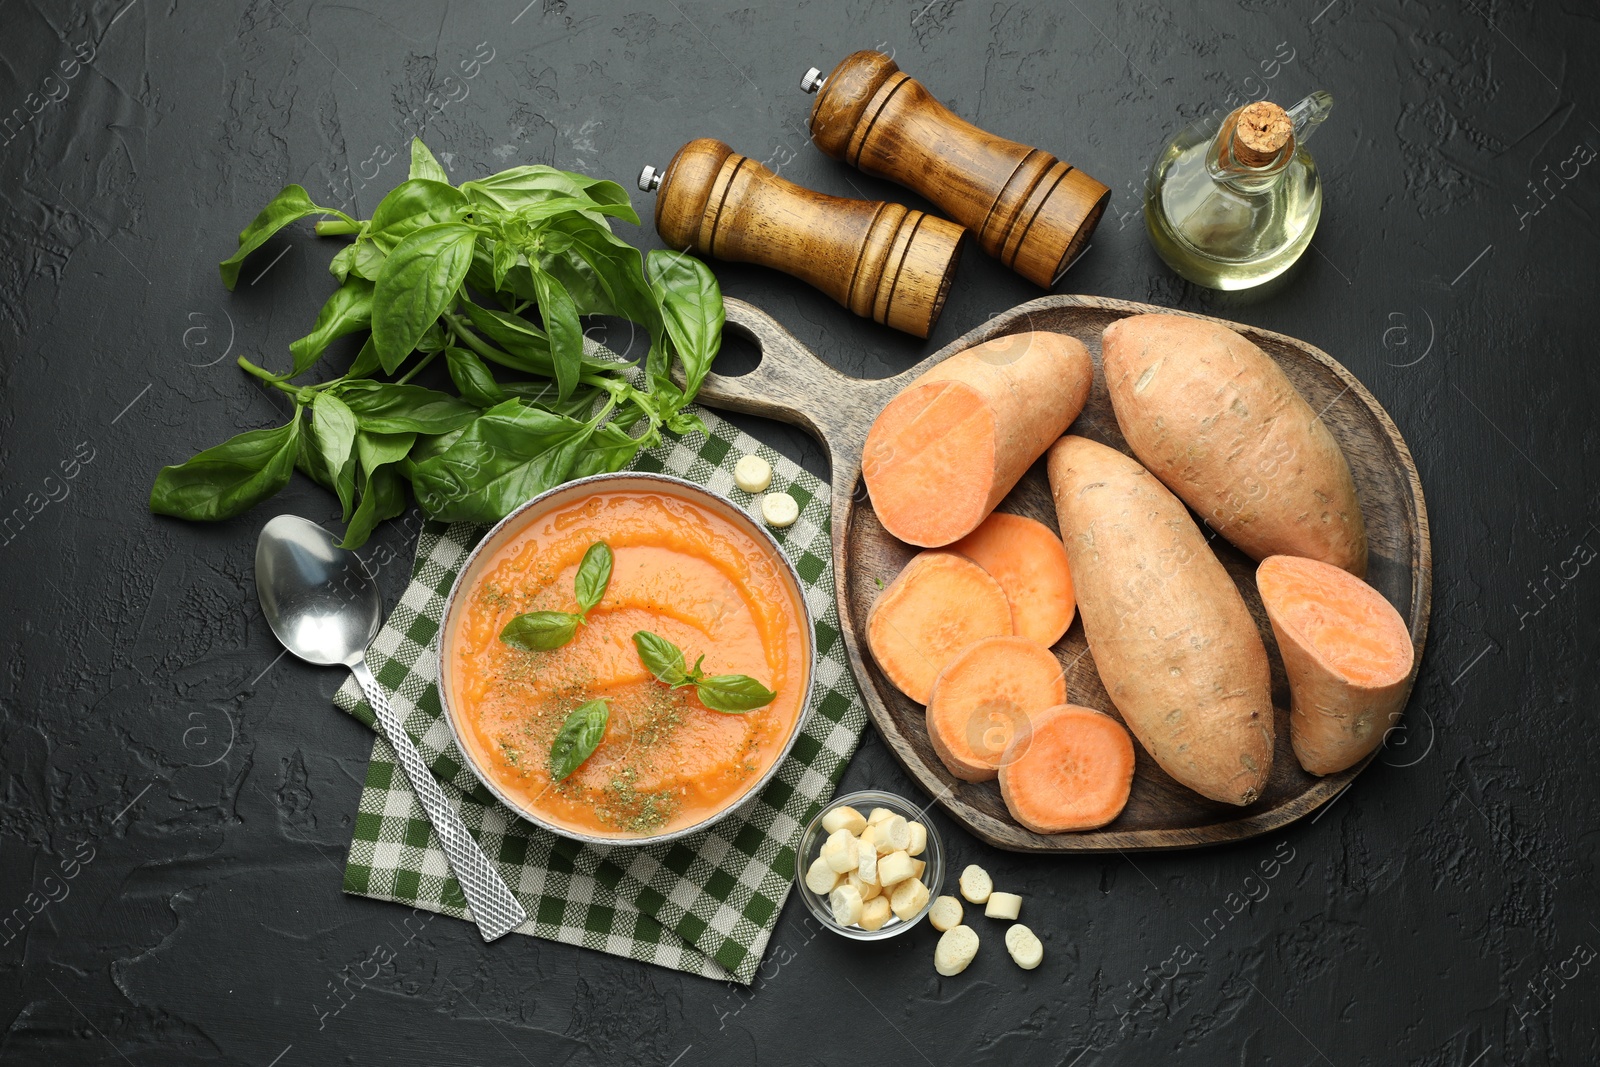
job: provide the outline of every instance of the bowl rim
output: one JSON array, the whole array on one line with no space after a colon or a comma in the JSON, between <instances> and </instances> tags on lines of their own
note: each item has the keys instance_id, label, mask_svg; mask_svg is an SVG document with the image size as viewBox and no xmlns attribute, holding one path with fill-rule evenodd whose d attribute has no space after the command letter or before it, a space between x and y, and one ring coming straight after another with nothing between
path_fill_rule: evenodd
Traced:
<instances>
[{"instance_id":1,"label":"bowl rim","mask_svg":"<svg viewBox=\"0 0 1600 1067\"><path fill-rule=\"evenodd\" d=\"M621 471L592 475L562 483L530 498L492 526L476 543L461 564L445 600L434 656L442 716L468 769L497 800L524 821L568 839L603 847L638 847L673 841L704 831L748 805L773 778L791 753L809 718L817 671L815 622L798 569L770 530L730 499L684 478L656 472ZM730 521L741 523L781 562L801 611L806 665L806 681L799 708L786 741L769 767L730 804L692 825L664 833L634 837L601 836L564 827L531 812L505 794L479 764L474 752L462 739L452 707L446 647L459 604L465 599L463 584L487 547L514 526L519 531L534 520L528 515L560 494L583 495L611 482L651 481L679 491L679 495L702 498L729 512Z\"/></svg>"},{"instance_id":2,"label":"bowl rim","mask_svg":"<svg viewBox=\"0 0 1600 1067\"><path fill-rule=\"evenodd\" d=\"M900 935L920 924L927 916L943 885L949 862L944 838L935 825L925 818L933 804L920 808L908 798L888 790L869 787L831 797L802 829L798 844L794 885L808 910L830 931L849 940L862 941L882 940ZM938 886L929 885L929 900L912 920L898 920L875 931L868 931L855 927L844 927L834 921L824 895L814 893L805 883L805 871L809 865L806 844L820 830L822 818L831 810L867 797L877 800L886 799L915 814L916 820L924 825L931 845L937 849L940 877Z\"/></svg>"}]
</instances>

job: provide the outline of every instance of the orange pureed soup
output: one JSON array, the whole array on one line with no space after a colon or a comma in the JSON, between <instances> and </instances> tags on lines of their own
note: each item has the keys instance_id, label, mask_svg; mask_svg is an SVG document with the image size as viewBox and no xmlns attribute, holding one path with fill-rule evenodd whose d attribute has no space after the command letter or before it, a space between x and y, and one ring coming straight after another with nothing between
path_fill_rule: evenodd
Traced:
<instances>
[{"instance_id":1,"label":"orange pureed soup","mask_svg":"<svg viewBox=\"0 0 1600 1067\"><path fill-rule=\"evenodd\" d=\"M549 511L489 558L465 598L446 658L455 725L478 765L507 798L550 823L586 834L622 838L652 836L695 825L739 800L778 758L802 709L810 667L803 615L775 549L708 508L671 491L599 491ZM740 715L715 712L700 704L691 685L674 690L653 678L641 661L631 636L644 629L676 643L690 667L704 653L704 674L749 674L777 694L773 703ZM604 597L569 644L553 651L525 651L499 640L502 628L519 613L544 610L577 612L573 581L584 553L598 539L607 542L614 555L613 573ZM548 758L558 730L571 710L599 696L610 700L610 718L601 744L568 779L552 784Z\"/></svg>"}]
</instances>

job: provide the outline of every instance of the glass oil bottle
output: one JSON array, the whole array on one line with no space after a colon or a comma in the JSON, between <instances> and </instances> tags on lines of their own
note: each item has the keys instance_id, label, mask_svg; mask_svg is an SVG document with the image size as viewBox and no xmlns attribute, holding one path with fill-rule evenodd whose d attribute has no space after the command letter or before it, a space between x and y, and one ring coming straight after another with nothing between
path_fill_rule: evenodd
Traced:
<instances>
[{"instance_id":1,"label":"glass oil bottle","mask_svg":"<svg viewBox=\"0 0 1600 1067\"><path fill-rule=\"evenodd\" d=\"M1317 167L1304 145L1332 108L1332 96L1319 90L1289 109L1262 100L1232 111L1213 132L1206 123L1193 124L1177 136L1154 161L1147 179L1144 213L1149 237L1164 261L1185 279L1216 290L1239 290L1259 285L1281 274L1298 260L1313 237L1322 209L1322 190Z\"/></svg>"}]
</instances>

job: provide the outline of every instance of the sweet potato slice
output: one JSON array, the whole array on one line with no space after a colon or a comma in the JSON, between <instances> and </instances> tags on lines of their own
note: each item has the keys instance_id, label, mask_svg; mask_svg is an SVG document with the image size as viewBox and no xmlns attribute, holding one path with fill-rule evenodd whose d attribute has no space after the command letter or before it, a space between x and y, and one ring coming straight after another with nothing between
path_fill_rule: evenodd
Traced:
<instances>
[{"instance_id":1,"label":"sweet potato slice","mask_svg":"<svg viewBox=\"0 0 1600 1067\"><path fill-rule=\"evenodd\" d=\"M1059 662L1047 648L1024 636L1001 636L977 641L959 652L938 675L927 705L927 731L934 751L955 777L974 782L994 779L1002 757L1014 736L1024 728L1032 712L1063 703L1066 697L1065 678Z\"/></svg>"},{"instance_id":2,"label":"sweet potato slice","mask_svg":"<svg viewBox=\"0 0 1600 1067\"><path fill-rule=\"evenodd\" d=\"M1239 591L1181 502L1149 472L1120 451L1081 437L1066 436L1050 449L1049 476L1088 645L1105 688L1131 731L1168 774L1187 787L1217 801L1246 806L1259 798L1270 773L1274 747L1269 665L1260 634Z\"/></svg>"},{"instance_id":3,"label":"sweet potato slice","mask_svg":"<svg viewBox=\"0 0 1600 1067\"><path fill-rule=\"evenodd\" d=\"M913 700L926 704L937 675L951 659L968 645L983 638L1011 634L1010 607L1000 586L981 568L964 557L946 551L925 551L915 556L875 602L868 616L867 641L873 656L893 684Z\"/></svg>"},{"instance_id":4,"label":"sweet potato slice","mask_svg":"<svg viewBox=\"0 0 1600 1067\"><path fill-rule=\"evenodd\" d=\"M1147 314L1119 319L1103 332L1103 367L1115 415L1133 455L1222 535L1255 560L1279 553L1315 558L1363 576L1367 566L1368 540L1349 464L1322 417L1304 399L1275 360L1250 340L1220 324L1172 314Z\"/></svg>"},{"instance_id":5,"label":"sweet potato slice","mask_svg":"<svg viewBox=\"0 0 1600 1067\"><path fill-rule=\"evenodd\" d=\"M1263 560L1257 571L1257 586L1277 640L1291 690L1290 737L1298 761L1307 772L1323 776L1349 768L1373 752L1402 712L1414 663L1414 648L1404 619L1380 593L1342 569L1315 560L1279 555Z\"/></svg>"},{"instance_id":6,"label":"sweet potato slice","mask_svg":"<svg viewBox=\"0 0 1600 1067\"><path fill-rule=\"evenodd\" d=\"M863 476L878 518L892 535L915 546L946 546L974 530L1081 411L1087 399L1094 372L1088 350L1076 338L1044 331L1001 336L948 358L915 380L883 409L869 431L862 462Z\"/></svg>"},{"instance_id":7,"label":"sweet potato slice","mask_svg":"<svg viewBox=\"0 0 1600 1067\"><path fill-rule=\"evenodd\" d=\"M1135 763L1133 744L1128 732L1116 719L1092 709L1064 704L1032 713L1001 759L998 775L1002 797L1013 819L1028 829L1045 834L1094 829L1114 821L1128 802Z\"/></svg>"},{"instance_id":8,"label":"sweet potato slice","mask_svg":"<svg viewBox=\"0 0 1600 1067\"><path fill-rule=\"evenodd\" d=\"M977 529L949 547L970 558L996 579L1005 592L1011 607L1014 633L1048 647L1054 645L1070 626L1076 609L1068 559L1060 538L1051 529L1036 520L1003 512L993 512Z\"/></svg>"}]
</instances>

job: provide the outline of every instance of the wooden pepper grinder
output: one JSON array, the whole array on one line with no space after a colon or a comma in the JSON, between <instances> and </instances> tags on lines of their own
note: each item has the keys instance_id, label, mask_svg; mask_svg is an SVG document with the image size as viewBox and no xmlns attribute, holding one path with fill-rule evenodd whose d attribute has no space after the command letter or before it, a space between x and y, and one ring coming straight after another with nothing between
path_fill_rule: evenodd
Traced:
<instances>
[{"instance_id":1,"label":"wooden pepper grinder","mask_svg":"<svg viewBox=\"0 0 1600 1067\"><path fill-rule=\"evenodd\" d=\"M660 190L654 214L658 232L667 245L722 259L770 266L809 283L855 313L919 337L927 337L942 310L966 230L953 223L898 204L834 197L797 186L714 138L700 138L681 148L662 173L647 165L638 179L642 191Z\"/></svg>"},{"instance_id":2,"label":"wooden pepper grinder","mask_svg":"<svg viewBox=\"0 0 1600 1067\"><path fill-rule=\"evenodd\" d=\"M810 135L824 154L912 188L973 231L982 249L1035 283L1049 288L1084 248L1109 199L1109 188L1044 151L990 134L956 116L882 52L858 51L845 58L826 78L813 67L799 83L804 91L818 94L810 116Z\"/></svg>"}]
</instances>

